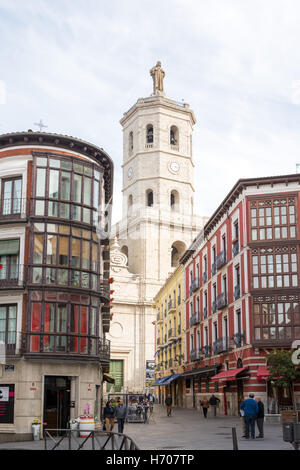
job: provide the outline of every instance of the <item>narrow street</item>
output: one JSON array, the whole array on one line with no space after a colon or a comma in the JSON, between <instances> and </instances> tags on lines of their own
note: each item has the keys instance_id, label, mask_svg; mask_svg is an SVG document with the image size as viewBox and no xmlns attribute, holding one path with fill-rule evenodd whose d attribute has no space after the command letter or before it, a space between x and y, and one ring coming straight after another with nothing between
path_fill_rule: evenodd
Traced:
<instances>
[{"instance_id":1,"label":"narrow street","mask_svg":"<svg viewBox=\"0 0 300 470\"><path fill-rule=\"evenodd\" d=\"M232 437L232 426L237 428L238 446L239 450L293 450L293 446L283 441L282 436L282 427L280 423L265 424L265 439L246 440L241 437L241 426L240 419L236 417L218 416L215 418L209 415L206 420L199 411L182 409L174 409L172 417L167 417L165 409L159 405L155 405L154 413L150 420L150 424L129 423L125 425L124 432L135 441L138 447L142 450L168 450L172 451L193 450L233 450ZM4 443L0 444L0 449L21 449L40 450L44 449L44 445L43 441L29 441L31 442L9 443ZM117 433L117 424L113 430ZM91 444L84 449L91 448Z\"/></svg>"}]
</instances>

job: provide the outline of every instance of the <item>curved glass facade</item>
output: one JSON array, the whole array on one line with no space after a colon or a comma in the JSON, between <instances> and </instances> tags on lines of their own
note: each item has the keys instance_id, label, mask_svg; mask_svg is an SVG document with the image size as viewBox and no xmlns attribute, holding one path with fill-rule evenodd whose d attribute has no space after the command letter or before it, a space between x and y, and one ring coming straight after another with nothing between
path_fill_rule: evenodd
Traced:
<instances>
[{"instance_id":1,"label":"curved glass facade","mask_svg":"<svg viewBox=\"0 0 300 470\"><path fill-rule=\"evenodd\" d=\"M27 353L36 354L67 355L98 358L109 345L102 340L101 308L103 281L100 283L101 244L96 232L101 202L102 170L99 165L76 158L43 153L35 153L33 163L33 190L30 220L29 257L27 283L29 290L27 341Z\"/></svg>"}]
</instances>

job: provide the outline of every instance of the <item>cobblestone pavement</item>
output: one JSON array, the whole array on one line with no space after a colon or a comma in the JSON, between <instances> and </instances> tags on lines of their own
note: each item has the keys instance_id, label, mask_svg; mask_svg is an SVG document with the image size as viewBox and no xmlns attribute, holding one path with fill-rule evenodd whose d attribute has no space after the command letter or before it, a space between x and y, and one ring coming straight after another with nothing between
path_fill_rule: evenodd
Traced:
<instances>
[{"instance_id":1,"label":"cobblestone pavement","mask_svg":"<svg viewBox=\"0 0 300 470\"><path fill-rule=\"evenodd\" d=\"M167 417L165 409L156 404L153 416L150 419L150 424L130 423L126 423L124 432L134 440L140 449L181 451L184 450L233 450L232 437L232 426L237 428L238 446L239 450L293 450L292 445L283 441L282 436L282 427L280 423L265 424L265 439L246 440L241 437L241 424L239 417L218 416L215 418L209 414L206 420L200 411L181 409L174 409L171 417ZM14 449L39 450L44 448L44 441L31 441L20 443L0 443L0 449ZM113 431L117 431L117 425Z\"/></svg>"}]
</instances>

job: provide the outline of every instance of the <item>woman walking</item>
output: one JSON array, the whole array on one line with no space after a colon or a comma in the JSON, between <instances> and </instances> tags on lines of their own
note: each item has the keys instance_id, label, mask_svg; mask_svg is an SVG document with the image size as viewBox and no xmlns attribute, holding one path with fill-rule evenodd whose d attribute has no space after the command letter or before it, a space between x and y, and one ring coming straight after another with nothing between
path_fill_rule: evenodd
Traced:
<instances>
[{"instance_id":1,"label":"woman walking","mask_svg":"<svg viewBox=\"0 0 300 470\"><path fill-rule=\"evenodd\" d=\"M106 403L106 407L104 409L103 416L105 420L106 427L106 431L113 431L115 419L115 409L112 405L112 403L113 402L109 401Z\"/></svg>"},{"instance_id":2,"label":"woman walking","mask_svg":"<svg viewBox=\"0 0 300 470\"><path fill-rule=\"evenodd\" d=\"M202 400L201 402L200 400L200 405L202 406L203 412L204 417L207 418L207 413L209 406L209 402L207 398L208 397L204 397Z\"/></svg>"}]
</instances>

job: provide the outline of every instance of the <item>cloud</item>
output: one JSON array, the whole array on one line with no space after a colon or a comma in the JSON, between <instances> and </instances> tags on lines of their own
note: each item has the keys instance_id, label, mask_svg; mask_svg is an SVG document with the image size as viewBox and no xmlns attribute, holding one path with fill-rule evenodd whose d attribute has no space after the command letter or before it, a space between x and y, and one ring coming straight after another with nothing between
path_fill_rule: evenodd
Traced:
<instances>
[{"instance_id":1,"label":"cloud","mask_svg":"<svg viewBox=\"0 0 300 470\"><path fill-rule=\"evenodd\" d=\"M165 85L167 96L179 100L183 99L189 103L197 118L194 134L194 150L196 193L195 202L197 212L203 215L210 215L240 177L293 173L298 159L300 115L299 96L300 65L296 54L300 38L299 23L300 3L296 0L245 0L241 2L237 0L163 0L100 1L96 0L28 0L24 3L20 0L0 1L0 40L3 45L0 52L1 64L0 80L6 84L6 102L0 108L0 132L30 129L41 117L50 131L65 133L90 141L103 148L113 157L116 172L115 197L115 220L121 216L122 152L122 132L119 121L125 111L131 107L139 97L151 95L152 85L149 70L157 60L161 60L166 73Z\"/></svg>"}]
</instances>

